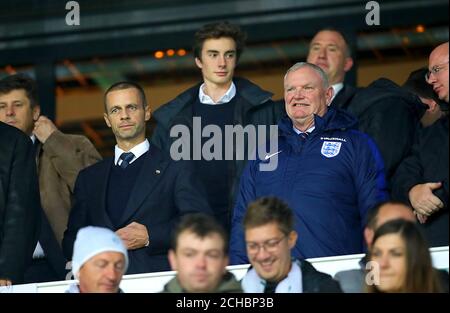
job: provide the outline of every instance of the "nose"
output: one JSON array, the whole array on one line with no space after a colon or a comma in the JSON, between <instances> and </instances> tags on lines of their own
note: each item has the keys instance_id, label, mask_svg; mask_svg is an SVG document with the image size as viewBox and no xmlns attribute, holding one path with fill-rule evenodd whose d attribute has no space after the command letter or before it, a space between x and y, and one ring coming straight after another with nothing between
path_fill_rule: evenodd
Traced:
<instances>
[{"instance_id":1,"label":"nose","mask_svg":"<svg viewBox=\"0 0 450 313\"><path fill-rule=\"evenodd\" d=\"M326 49L322 48L320 48L318 53L318 57L324 59L325 59L327 55L326 53Z\"/></svg>"},{"instance_id":2,"label":"nose","mask_svg":"<svg viewBox=\"0 0 450 313\"><path fill-rule=\"evenodd\" d=\"M260 261L262 261L270 257L270 255L263 246L260 246L258 251L256 253L255 258Z\"/></svg>"},{"instance_id":3,"label":"nose","mask_svg":"<svg viewBox=\"0 0 450 313\"><path fill-rule=\"evenodd\" d=\"M120 270L117 270L113 264L112 264L108 266L107 266L105 270L105 276L111 281L117 281L119 278L121 274Z\"/></svg>"},{"instance_id":4,"label":"nose","mask_svg":"<svg viewBox=\"0 0 450 313\"><path fill-rule=\"evenodd\" d=\"M224 55L220 56L218 58L218 63L219 67L224 67L226 66L226 62L225 57Z\"/></svg>"},{"instance_id":5,"label":"nose","mask_svg":"<svg viewBox=\"0 0 450 313\"><path fill-rule=\"evenodd\" d=\"M121 120L124 120L129 119L129 113L127 109L123 110L121 110L120 117Z\"/></svg>"},{"instance_id":6,"label":"nose","mask_svg":"<svg viewBox=\"0 0 450 313\"><path fill-rule=\"evenodd\" d=\"M432 72L428 72L430 73L426 76L426 80L428 84L434 84L432 83L436 82L436 77L434 73Z\"/></svg>"},{"instance_id":7,"label":"nose","mask_svg":"<svg viewBox=\"0 0 450 313\"><path fill-rule=\"evenodd\" d=\"M377 260L379 264L380 268L385 268L389 267L389 257L386 255L381 256L378 260Z\"/></svg>"},{"instance_id":8,"label":"nose","mask_svg":"<svg viewBox=\"0 0 450 313\"><path fill-rule=\"evenodd\" d=\"M6 115L9 116L14 116L15 114L14 106L10 105L12 106L6 106Z\"/></svg>"},{"instance_id":9,"label":"nose","mask_svg":"<svg viewBox=\"0 0 450 313\"><path fill-rule=\"evenodd\" d=\"M299 87L300 88L296 88L295 91L294 96L296 99L303 98L304 98L304 95L303 88Z\"/></svg>"},{"instance_id":10,"label":"nose","mask_svg":"<svg viewBox=\"0 0 450 313\"><path fill-rule=\"evenodd\" d=\"M196 261L196 266L201 269L206 268L206 257L204 256L199 256Z\"/></svg>"}]
</instances>

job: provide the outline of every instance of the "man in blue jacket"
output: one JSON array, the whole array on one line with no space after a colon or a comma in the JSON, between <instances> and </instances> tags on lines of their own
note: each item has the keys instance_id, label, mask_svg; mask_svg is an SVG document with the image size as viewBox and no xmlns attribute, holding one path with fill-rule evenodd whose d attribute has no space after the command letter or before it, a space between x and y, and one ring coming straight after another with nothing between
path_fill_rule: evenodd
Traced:
<instances>
[{"instance_id":1,"label":"man in blue jacket","mask_svg":"<svg viewBox=\"0 0 450 313\"><path fill-rule=\"evenodd\" d=\"M294 210L296 230L301 235L292 251L293 256L299 259L359 253L363 252L363 230L367 210L387 197L382 159L373 141L366 135L354 129L356 122L354 118L342 111L327 107L333 92L324 71L314 64L300 62L296 64L288 70L284 80L285 96L285 108L288 116L279 121L278 152L268 154L263 160L250 161L241 178L240 190L234 212L232 223L231 246L231 264L247 263L242 221L248 204L259 197L273 195L283 200ZM260 165L278 157L278 165L274 171L261 170Z\"/></svg>"}]
</instances>

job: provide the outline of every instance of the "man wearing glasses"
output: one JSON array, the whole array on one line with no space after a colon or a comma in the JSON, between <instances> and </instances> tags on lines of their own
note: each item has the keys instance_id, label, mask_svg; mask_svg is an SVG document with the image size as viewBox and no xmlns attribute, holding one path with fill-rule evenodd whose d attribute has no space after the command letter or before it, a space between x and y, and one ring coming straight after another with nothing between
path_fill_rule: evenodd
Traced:
<instances>
[{"instance_id":1,"label":"man wearing glasses","mask_svg":"<svg viewBox=\"0 0 450 313\"><path fill-rule=\"evenodd\" d=\"M448 103L449 101L449 41L440 45L434 49L430 55L429 60L429 71L426 76L427 82L432 85L434 90L438 95L440 99Z\"/></svg>"},{"instance_id":2,"label":"man wearing glasses","mask_svg":"<svg viewBox=\"0 0 450 313\"><path fill-rule=\"evenodd\" d=\"M394 194L401 200L410 202L415 212L430 246L447 246L449 242L449 214L448 210L449 188L448 170L449 162L449 119L447 114L429 127L425 128L419 133L411 154L400 165L396 173L394 181ZM425 78L442 101L449 102L449 43L447 42L435 48L429 56L429 70Z\"/></svg>"},{"instance_id":3,"label":"man wearing glasses","mask_svg":"<svg viewBox=\"0 0 450 313\"><path fill-rule=\"evenodd\" d=\"M302 293L332 292L337 293L341 292L340 285L327 274L319 272L306 260L299 260L291 258L291 249L295 246L298 235L294 228L294 219L291 209L280 200L274 197L263 197L250 204L243 221L247 253L252 266L242 280L242 287L245 293Z\"/></svg>"}]
</instances>

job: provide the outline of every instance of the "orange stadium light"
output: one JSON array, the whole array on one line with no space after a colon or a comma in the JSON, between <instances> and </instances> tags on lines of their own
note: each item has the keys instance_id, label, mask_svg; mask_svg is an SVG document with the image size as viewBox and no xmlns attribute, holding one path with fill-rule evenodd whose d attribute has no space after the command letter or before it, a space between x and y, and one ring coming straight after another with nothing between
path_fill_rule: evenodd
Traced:
<instances>
[{"instance_id":1,"label":"orange stadium light","mask_svg":"<svg viewBox=\"0 0 450 313\"><path fill-rule=\"evenodd\" d=\"M168 49L166 52L167 56L171 57L175 55L175 50L171 49Z\"/></svg>"},{"instance_id":2,"label":"orange stadium light","mask_svg":"<svg viewBox=\"0 0 450 313\"><path fill-rule=\"evenodd\" d=\"M154 53L154 57L158 59L160 59L164 57L164 52L162 51L157 51Z\"/></svg>"},{"instance_id":3,"label":"orange stadium light","mask_svg":"<svg viewBox=\"0 0 450 313\"><path fill-rule=\"evenodd\" d=\"M186 54L186 50L184 49L179 49L177 52L178 56L185 56Z\"/></svg>"},{"instance_id":4,"label":"orange stadium light","mask_svg":"<svg viewBox=\"0 0 450 313\"><path fill-rule=\"evenodd\" d=\"M425 26L421 24L420 24L416 26L416 32L419 33L424 33L425 31Z\"/></svg>"}]
</instances>

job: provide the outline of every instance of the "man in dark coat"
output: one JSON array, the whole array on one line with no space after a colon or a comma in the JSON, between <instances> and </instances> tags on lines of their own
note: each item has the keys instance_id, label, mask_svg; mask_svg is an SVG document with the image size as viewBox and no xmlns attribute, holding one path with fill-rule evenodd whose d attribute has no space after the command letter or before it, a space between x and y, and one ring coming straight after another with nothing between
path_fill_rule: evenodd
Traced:
<instances>
[{"instance_id":1,"label":"man in dark coat","mask_svg":"<svg viewBox=\"0 0 450 313\"><path fill-rule=\"evenodd\" d=\"M31 140L19 130L0 122L0 248L0 286L22 283L26 266L31 262L33 252L37 242L40 220L39 215L41 211L36 167L33 156L33 146ZM2 108L2 103L0 103L0 111Z\"/></svg>"},{"instance_id":2,"label":"man in dark coat","mask_svg":"<svg viewBox=\"0 0 450 313\"><path fill-rule=\"evenodd\" d=\"M448 115L442 118L429 127L424 129L420 132L409 156L400 164L393 181L393 197L410 202L415 211L427 238L430 246L449 246L449 213L448 209L449 189L449 120ZM429 58L429 71L427 77L428 83L432 85L439 98L448 104L449 98L449 86L449 45L447 41L434 49Z\"/></svg>"},{"instance_id":3,"label":"man in dark coat","mask_svg":"<svg viewBox=\"0 0 450 313\"><path fill-rule=\"evenodd\" d=\"M358 129L362 132L366 133L374 140L382 155L385 167L386 180L388 184L388 189L391 190L391 180L394 173L399 164L409 153L417 130L421 119L426 110L426 106L421 101L419 97L412 93L402 88L393 82L384 78L375 81L368 86L357 93L347 108L347 112L353 114L358 120Z\"/></svg>"},{"instance_id":4,"label":"man in dark coat","mask_svg":"<svg viewBox=\"0 0 450 313\"><path fill-rule=\"evenodd\" d=\"M123 241L128 251L130 262L127 273L132 274L171 270L166 256L170 246L170 234L181 216L188 213L198 212L211 213L200 183L194 176L189 164L183 161L175 162L154 145L150 145L145 136L145 125L150 117L150 109L147 103L143 89L138 85L130 82L120 82L111 86L105 93L105 121L114 133L117 143L114 157L103 160L81 171L76 181L74 206L69 217L68 227L63 238L63 248L67 258L71 259L76 234L80 228L91 225L113 229Z\"/></svg>"},{"instance_id":5,"label":"man in dark coat","mask_svg":"<svg viewBox=\"0 0 450 313\"><path fill-rule=\"evenodd\" d=\"M276 125L279 118L283 113L283 106L271 100L272 94L245 79L233 77L235 68L243 49L245 35L238 27L227 22L219 22L203 26L195 35L194 53L196 65L202 70L203 82L189 89L158 109L153 115L157 123L151 142L163 150L174 152L172 148L183 138L174 138L177 134L170 134L180 125L184 126L191 137L188 144L191 148L187 158L194 161L195 173L203 183L206 189L209 203L218 221L228 230L235 193L241 173L249 157L259 144L255 141L259 133L258 125L262 125L266 133L269 134L269 125ZM221 149L222 154L210 159L203 153L208 141L218 137L205 137L204 131L212 127L222 134L226 134L226 129L230 127L242 127L255 129L255 136L246 138L242 135L237 135L242 139L242 145L238 144L239 140L227 142L226 135L218 141L218 145L213 148L215 154L217 149ZM201 145L195 145L196 138ZM204 136L197 139L196 128L198 136ZM208 154L212 149L207 149ZM225 156L230 152L230 157Z\"/></svg>"}]
</instances>

